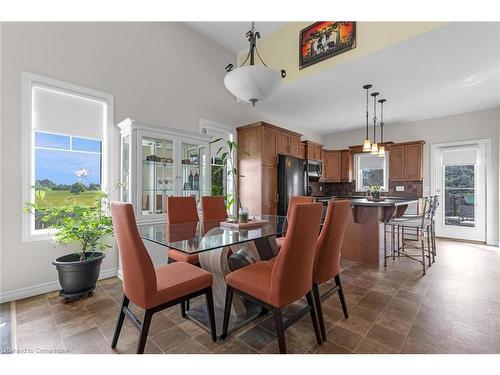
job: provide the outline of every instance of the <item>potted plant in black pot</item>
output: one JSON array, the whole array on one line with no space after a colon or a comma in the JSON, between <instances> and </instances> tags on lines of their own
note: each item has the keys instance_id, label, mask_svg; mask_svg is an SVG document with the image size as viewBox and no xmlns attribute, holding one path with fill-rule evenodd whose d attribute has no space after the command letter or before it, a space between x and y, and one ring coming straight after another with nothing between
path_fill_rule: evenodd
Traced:
<instances>
[{"instance_id":1,"label":"potted plant in black pot","mask_svg":"<svg viewBox=\"0 0 500 375\"><path fill-rule=\"evenodd\" d=\"M62 208L56 207L45 209L43 219L47 224L51 233L52 240L58 245L77 245L77 251L57 258L52 262L56 267L62 289L59 294L68 299L75 299L89 294L94 290L99 275L101 263L105 256L103 251L111 246L105 239L113 234L112 220L109 214L109 207L106 194L101 193L97 195L96 205L90 206L77 202ZM25 203L25 211L35 214L35 204Z\"/></svg>"}]
</instances>

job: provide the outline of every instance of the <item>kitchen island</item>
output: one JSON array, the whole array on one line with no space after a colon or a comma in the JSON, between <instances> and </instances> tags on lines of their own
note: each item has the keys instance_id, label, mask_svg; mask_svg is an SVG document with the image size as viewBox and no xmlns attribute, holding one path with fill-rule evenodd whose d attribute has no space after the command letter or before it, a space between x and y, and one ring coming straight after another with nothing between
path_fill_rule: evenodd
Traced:
<instances>
[{"instance_id":1,"label":"kitchen island","mask_svg":"<svg viewBox=\"0 0 500 375\"><path fill-rule=\"evenodd\" d=\"M419 203L419 198L388 198L382 201L371 201L365 198L350 198L351 208L350 212L342 249L342 259L373 265L380 266L384 264L384 221L389 219L394 216L399 217L405 212L409 203ZM390 251L391 242L391 236L387 235L387 247Z\"/></svg>"}]
</instances>

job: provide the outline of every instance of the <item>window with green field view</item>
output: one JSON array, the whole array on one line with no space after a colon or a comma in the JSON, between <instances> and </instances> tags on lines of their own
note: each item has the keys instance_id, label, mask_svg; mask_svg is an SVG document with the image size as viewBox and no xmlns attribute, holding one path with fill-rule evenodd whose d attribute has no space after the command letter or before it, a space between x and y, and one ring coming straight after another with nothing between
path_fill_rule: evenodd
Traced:
<instances>
[{"instance_id":1,"label":"window with green field view","mask_svg":"<svg viewBox=\"0 0 500 375\"><path fill-rule=\"evenodd\" d=\"M98 203L102 180L102 140L78 137L67 135L36 131L34 136L35 208L35 230L46 228L51 223L43 221L44 211L51 207L65 207L76 203L90 206L94 206Z\"/></svg>"}]
</instances>

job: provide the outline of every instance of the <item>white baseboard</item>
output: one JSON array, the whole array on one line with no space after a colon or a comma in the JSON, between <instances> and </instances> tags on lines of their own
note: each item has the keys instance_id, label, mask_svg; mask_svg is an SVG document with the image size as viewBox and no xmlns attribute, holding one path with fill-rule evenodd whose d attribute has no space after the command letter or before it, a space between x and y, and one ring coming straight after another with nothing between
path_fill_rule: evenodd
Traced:
<instances>
[{"instance_id":1,"label":"white baseboard","mask_svg":"<svg viewBox=\"0 0 500 375\"><path fill-rule=\"evenodd\" d=\"M60 289L59 281L54 281L45 283L32 286L10 291L7 291L0 294L0 303L10 302L11 301L34 296L54 291ZM118 276L117 275L117 268L110 268L112 269L102 270L99 276L99 280Z\"/></svg>"}]
</instances>

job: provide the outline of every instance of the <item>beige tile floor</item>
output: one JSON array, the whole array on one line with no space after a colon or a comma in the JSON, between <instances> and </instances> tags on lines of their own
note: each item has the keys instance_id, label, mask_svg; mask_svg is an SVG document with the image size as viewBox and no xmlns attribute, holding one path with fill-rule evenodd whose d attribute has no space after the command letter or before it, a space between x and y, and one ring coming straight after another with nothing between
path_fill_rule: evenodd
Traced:
<instances>
[{"instance_id":1,"label":"beige tile floor","mask_svg":"<svg viewBox=\"0 0 500 375\"><path fill-rule=\"evenodd\" d=\"M350 319L344 319L337 295L333 295L323 303L328 339L322 346L317 346L309 317L304 318L286 331L288 353L500 353L500 254L497 248L474 244L439 240L437 261L422 277L420 265L406 258L390 260L386 269L371 267L349 262L342 262L342 277L350 313ZM120 279L113 278L100 281L95 292L91 297L65 304L56 292L16 301L13 336L18 350L81 353L134 353L138 336L136 329L126 320L116 351L109 347L122 294ZM146 348L146 353L277 353L278 349L272 316L262 317L233 334L225 341L211 342L208 334L191 321L182 318L178 306L159 313L154 316ZM192 303L204 303L201 298Z\"/></svg>"}]
</instances>

